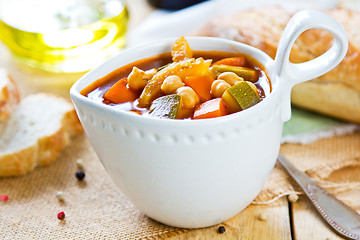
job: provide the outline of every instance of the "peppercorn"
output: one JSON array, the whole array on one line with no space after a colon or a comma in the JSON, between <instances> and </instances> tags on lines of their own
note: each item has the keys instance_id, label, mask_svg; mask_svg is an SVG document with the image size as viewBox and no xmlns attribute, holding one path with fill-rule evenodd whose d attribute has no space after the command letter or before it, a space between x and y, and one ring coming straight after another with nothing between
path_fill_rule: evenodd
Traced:
<instances>
[{"instance_id":1,"label":"peppercorn","mask_svg":"<svg viewBox=\"0 0 360 240\"><path fill-rule=\"evenodd\" d=\"M218 231L220 234L224 233L226 230L224 226L219 226Z\"/></svg>"},{"instance_id":2,"label":"peppercorn","mask_svg":"<svg viewBox=\"0 0 360 240\"><path fill-rule=\"evenodd\" d=\"M79 170L83 170L84 169L84 165L82 159L77 159L76 161L76 165Z\"/></svg>"},{"instance_id":3,"label":"peppercorn","mask_svg":"<svg viewBox=\"0 0 360 240\"><path fill-rule=\"evenodd\" d=\"M266 221L267 219L267 218L266 214L262 213L261 212L258 216L258 219L262 221Z\"/></svg>"},{"instance_id":4,"label":"peppercorn","mask_svg":"<svg viewBox=\"0 0 360 240\"><path fill-rule=\"evenodd\" d=\"M60 191L56 193L56 197L57 197L59 201L64 201L64 199L63 192Z\"/></svg>"},{"instance_id":5,"label":"peppercorn","mask_svg":"<svg viewBox=\"0 0 360 240\"><path fill-rule=\"evenodd\" d=\"M57 217L59 220L64 220L65 218L65 213L63 211L59 211L61 212L58 212Z\"/></svg>"},{"instance_id":6,"label":"peppercorn","mask_svg":"<svg viewBox=\"0 0 360 240\"><path fill-rule=\"evenodd\" d=\"M75 175L77 179L81 181L85 178L85 174L84 171L80 170L78 170Z\"/></svg>"},{"instance_id":7,"label":"peppercorn","mask_svg":"<svg viewBox=\"0 0 360 240\"><path fill-rule=\"evenodd\" d=\"M8 199L8 195L1 195L0 198L1 201L6 202Z\"/></svg>"},{"instance_id":8,"label":"peppercorn","mask_svg":"<svg viewBox=\"0 0 360 240\"><path fill-rule=\"evenodd\" d=\"M298 195L293 193L289 195L288 194L288 199L291 203L295 203L298 199Z\"/></svg>"}]
</instances>

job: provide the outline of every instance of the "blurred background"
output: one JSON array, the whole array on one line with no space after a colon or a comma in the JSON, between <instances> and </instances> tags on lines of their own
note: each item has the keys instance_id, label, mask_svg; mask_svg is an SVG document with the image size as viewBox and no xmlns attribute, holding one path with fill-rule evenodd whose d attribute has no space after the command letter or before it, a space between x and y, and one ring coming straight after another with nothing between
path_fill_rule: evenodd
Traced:
<instances>
[{"instance_id":1,"label":"blurred background","mask_svg":"<svg viewBox=\"0 0 360 240\"><path fill-rule=\"evenodd\" d=\"M110 57L119 52L126 44L125 36L129 29L138 25L154 8L146 1L140 0L125 1L121 0L64 0L58 1L34 0L30 1L24 0L0 0L0 67L5 68L20 87L24 96L36 92L43 91L56 93L68 97L69 86L87 71L100 64Z\"/></svg>"},{"instance_id":2,"label":"blurred background","mask_svg":"<svg viewBox=\"0 0 360 240\"><path fill-rule=\"evenodd\" d=\"M23 91L24 95L39 91L46 91L53 92L66 96L71 84L85 73L117 53L126 46L126 36L130 30L134 29L152 12L157 9L162 9L172 11L178 10L203 1L198 0L174 1L134 0L130 1L120 0L57 0L53 1L41 0L0 0L0 67L5 68L13 77Z\"/></svg>"}]
</instances>

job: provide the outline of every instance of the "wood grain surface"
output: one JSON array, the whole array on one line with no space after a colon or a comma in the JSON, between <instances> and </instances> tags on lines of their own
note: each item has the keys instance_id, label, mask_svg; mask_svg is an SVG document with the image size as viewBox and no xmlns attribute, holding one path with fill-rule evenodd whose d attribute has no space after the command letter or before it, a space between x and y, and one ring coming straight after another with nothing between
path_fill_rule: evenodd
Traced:
<instances>
[{"instance_id":1,"label":"wood grain surface","mask_svg":"<svg viewBox=\"0 0 360 240\"><path fill-rule=\"evenodd\" d=\"M291 240L291 229L290 224L288 202L286 198L283 198L270 205L251 205L239 214L221 224L212 227L192 230L168 239L176 240L193 239L217 239L221 240L240 239L276 239ZM225 226L225 232L220 234L218 230L220 226Z\"/></svg>"}]
</instances>

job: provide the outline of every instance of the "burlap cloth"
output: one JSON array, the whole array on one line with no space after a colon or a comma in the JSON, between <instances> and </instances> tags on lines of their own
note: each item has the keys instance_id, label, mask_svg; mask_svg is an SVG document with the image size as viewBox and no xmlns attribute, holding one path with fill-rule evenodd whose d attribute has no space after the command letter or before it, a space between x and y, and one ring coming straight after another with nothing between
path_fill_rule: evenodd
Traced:
<instances>
[{"instance_id":1,"label":"burlap cloth","mask_svg":"<svg viewBox=\"0 0 360 240\"><path fill-rule=\"evenodd\" d=\"M0 179L0 195L7 194L9 198L8 202L0 202L0 236L10 239L135 239L145 239L164 238L176 235L187 230L168 227L148 218L132 205L113 183L102 166L84 134L74 138L71 146L67 147L60 158L48 167L38 168L29 174L22 177L4 179ZM301 170L305 171L315 180L334 194L341 195L343 200L355 209L360 210L360 197L354 197L354 192L360 193L360 133L353 134L323 139L309 145L291 144L283 144L280 151L294 162ZM280 166L276 166L263 190L252 204L269 203L287 194L301 191L290 180L288 176ZM80 182L75 178L76 162L80 158L84 161L86 176L85 181ZM56 199L56 191L63 191L65 199L64 203ZM65 221L59 221L56 214L61 210L66 213ZM345 194L349 189L352 193L352 198L347 199ZM333 182L333 177L341 181Z\"/></svg>"}]
</instances>

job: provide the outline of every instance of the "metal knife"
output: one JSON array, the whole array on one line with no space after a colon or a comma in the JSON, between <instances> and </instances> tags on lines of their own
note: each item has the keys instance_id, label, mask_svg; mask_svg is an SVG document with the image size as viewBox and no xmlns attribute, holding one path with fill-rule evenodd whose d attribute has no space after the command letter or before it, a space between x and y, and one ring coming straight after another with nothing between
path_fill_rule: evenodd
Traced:
<instances>
[{"instance_id":1,"label":"metal knife","mask_svg":"<svg viewBox=\"0 0 360 240\"><path fill-rule=\"evenodd\" d=\"M341 235L354 240L360 240L360 215L355 211L344 203L329 193L311 180L309 176L299 170L283 155L279 152L278 160L280 164L284 167L293 179L297 182L314 205L317 210L330 226Z\"/></svg>"}]
</instances>

